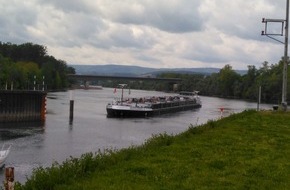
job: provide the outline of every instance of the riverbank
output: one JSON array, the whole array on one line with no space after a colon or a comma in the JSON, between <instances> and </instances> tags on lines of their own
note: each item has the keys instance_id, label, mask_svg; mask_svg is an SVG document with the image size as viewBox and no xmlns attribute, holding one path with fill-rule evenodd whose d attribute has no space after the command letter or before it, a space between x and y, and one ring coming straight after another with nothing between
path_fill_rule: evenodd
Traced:
<instances>
[{"instance_id":1,"label":"riverbank","mask_svg":"<svg viewBox=\"0 0 290 190\"><path fill-rule=\"evenodd\" d=\"M37 169L23 186L17 185L16 189L93 189L287 189L290 185L290 117L290 113L266 111L262 112L246 111L242 113L235 114L217 121L210 121L206 124L195 128L191 127L185 132L176 136L161 134L151 138L141 146L133 147L117 151L111 150L101 151L96 154L89 153L84 155L79 159L71 158L62 164L54 164L51 168L43 169Z\"/></svg>"}]
</instances>

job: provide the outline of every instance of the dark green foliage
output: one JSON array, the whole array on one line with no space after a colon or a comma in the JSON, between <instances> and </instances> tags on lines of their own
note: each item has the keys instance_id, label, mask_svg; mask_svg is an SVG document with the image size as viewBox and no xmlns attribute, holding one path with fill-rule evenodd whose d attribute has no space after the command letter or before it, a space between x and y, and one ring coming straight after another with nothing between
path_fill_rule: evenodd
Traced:
<instances>
[{"instance_id":1,"label":"dark green foliage","mask_svg":"<svg viewBox=\"0 0 290 190\"><path fill-rule=\"evenodd\" d=\"M96 170L97 168L102 169L107 164L111 165L114 156L109 152L104 153L100 152L94 156L91 152L83 155L79 158L75 158L71 157L61 164L56 163L52 164L52 166L48 168L44 168L40 167L35 169L31 177L29 178L24 186L18 183L16 185L16 189L31 190L33 189L46 190L52 189L59 184L67 184L71 183L80 178L84 178Z\"/></svg>"},{"instance_id":2,"label":"dark green foliage","mask_svg":"<svg viewBox=\"0 0 290 190\"><path fill-rule=\"evenodd\" d=\"M68 67L64 61L56 59L52 56L47 55L46 47L37 44L27 43L19 45L8 43L0 43L0 89L2 89L7 85L13 84L14 89L33 89L34 80L35 80L38 87L43 84L43 78L44 76L45 89L51 90L62 89L68 87L69 83L66 75L69 74L76 73L72 67Z\"/></svg>"},{"instance_id":3,"label":"dark green foliage","mask_svg":"<svg viewBox=\"0 0 290 190\"><path fill-rule=\"evenodd\" d=\"M170 78L181 78L182 80L179 89L181 91L192 91L196 90L200 92L199 95L214 96L229 98L244 99L254 101L258 101L258 95L259 87L261 86L262 91L261 97L261 101L267 103L271 103L280 104L282 95L282 74L283 62L282 60L277 64L269 65L267 61L263 63L261 68L257 70L255 66L248 65L248 72L244 75L240 75L234 71L230 65L225 65L218 73L214 73L210 75L198 74L163 73L157 77ZM289 99L290 97L290 87L289 85L287 94ZM288 76L290 76L290 72L288 68Z\"/></svg>"},{"instance_id":4,"label":"dark green foliage","mask_svg":"<svg viewBox=\"0 0 290 190\"><path fill-rule=\"evenodd\" d=\"M163 133L165 134L153 135L153 137L147 140L144 145L148 147L154 146L153 147L159 146L157 147L165 146L169 146L173 143L174 139L174 136L166 134L167 133Z\"/></svg>"},{"instance_id":5,"label":"dark green foliage","mask_svg":"<svg viewBox=\"0 0 290 190\"><path fill-rule=\"evenodd\" d=\"M3 56L6 57L10 58L13 62L22 62L29 61L34 62L40 65L45 61L47 54L47 52L46 47L39 45L30 43L26 43L18 45L9 43L1 43L0 41L0 51Z\"/></svg>"}]
</instances>

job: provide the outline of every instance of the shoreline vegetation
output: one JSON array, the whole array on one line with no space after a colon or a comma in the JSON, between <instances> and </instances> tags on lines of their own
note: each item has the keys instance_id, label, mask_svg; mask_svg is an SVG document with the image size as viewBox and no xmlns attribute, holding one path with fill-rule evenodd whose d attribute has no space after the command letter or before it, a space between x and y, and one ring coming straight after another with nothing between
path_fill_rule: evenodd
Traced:
<instances>
[{"instance_id":1,"label":"shoreline vegetation","mask_svg":"<svg viewBox=\"0 0 290 190\"><path fill-rule=\"evenodd\" d=\"M189 126L188 130L178 135L162 134L156 135L149 139L140 146L134 146L119 150L103 150L96 153L87 153L78 158L71 157L61 164L55 163L49 168L36 168L24 185L16 182L15 189L28 190L53 190L63 190L118 189L159 189L226 189L286 189L290 187L290 113L277 111L261 111L247 110L241 113L234 114L216 121L211 120L200 126Z\"/></svg>"}]
</instances>

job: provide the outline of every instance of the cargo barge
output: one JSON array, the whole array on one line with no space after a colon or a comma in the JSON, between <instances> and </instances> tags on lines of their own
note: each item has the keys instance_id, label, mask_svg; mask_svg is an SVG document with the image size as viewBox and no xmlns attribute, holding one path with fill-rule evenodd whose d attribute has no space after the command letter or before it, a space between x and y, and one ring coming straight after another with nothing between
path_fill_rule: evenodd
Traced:
<instances>
[{"instance_id":1,"label":"cargo barge","mask_svg":"<svg viewBox=\"0 0 290 190\"><path fill-rule=\"evenodd\" d=\"M151 97L133 98L123 99L123 95L120 100L116 100L111 103L107 104L106 108L107 112L107 117L150 117L163 114L174 112L189 110L200 108L202 107L201 101L198 95L196 93L189 95L162 96L157 97L153 96Z\"/></svg>"}]
</instances>

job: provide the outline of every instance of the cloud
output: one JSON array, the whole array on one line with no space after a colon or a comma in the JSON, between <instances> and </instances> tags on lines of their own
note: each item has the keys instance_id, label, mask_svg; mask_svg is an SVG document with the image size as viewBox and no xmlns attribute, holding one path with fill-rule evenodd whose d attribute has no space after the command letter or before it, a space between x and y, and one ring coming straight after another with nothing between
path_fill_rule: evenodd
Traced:
<instances>
[{"instance_id":1,"label":"cloud","mask_svg":"<svg viewBox=\"0 0 290 190\"><path fill-rule=\"evenodd\" d=\"M90 1L83 0L85 1L75 0L61 0L63 1L55 0L48 0L50 1L44 0L38 0L37 4L40 5L47 7L52 7L55 9L57 9L62 12L69 13L76 12L81 13L86 13L90 12L91 9L88 3Z\"/></svg>"},{"instance_id":2,"label":"cloud","mask_svg":"<svg viewBox=\"0 0 290 190\"><path fill-rule=\"evenodd\" d=\"M14 0L9 1L1 0L0 3L0 29L1 41L22 43L29 39L29 34L23 31L23 28L27 28L26 27L34 24L36 20L35 17L36 17L36 13L34 12L30 6L30 4L31 3Z\"/></svg>"},{"instance_id":3,"label":"cloud","mask_svg":"<svg viewBox=\"0 0 290 190\"><path fill-rule=\"evenodd\" d=\"M114 2L110 1L102 0L104 1L98 1L95 5L98 12L102 14L103 17L112 21L113 22L121 23L126 25L130 24L137 25L145 25L151 27L157 28L164 31L175 33L181 33L188 32L197 31L201 30L202 26L202 21L198 11L199 5L200 7L200 0L191 1L193 0L161 0L157 1L151 0L142 1L124 0L123 1L119 0Z\"/></svg>"},{"instance_id":4,"label":"cloud","mask_svg":"<svg viewBox=\"0 0 290 190\"><path fill-rule=\"evenodd\" d=\"M15 0L0 0L0 36L2 42L20 43L31 42L46 46L50 54L71 64L117 64L136 65L160 68L177 67L222 67L227 64L231 64L234 69L247 69L247 65L255 65L259 67L264 60L273 63L277 63L283 55L283 46L278 43L260 35L264 26L261 22L262 18L285 18L285 1L260 0L238 0L234 1L222 0L145 0L141 1L131 0L81 0L52 0L48 1L42 0L31 0L27 1Z\"/></svg>"}]
</instances>

